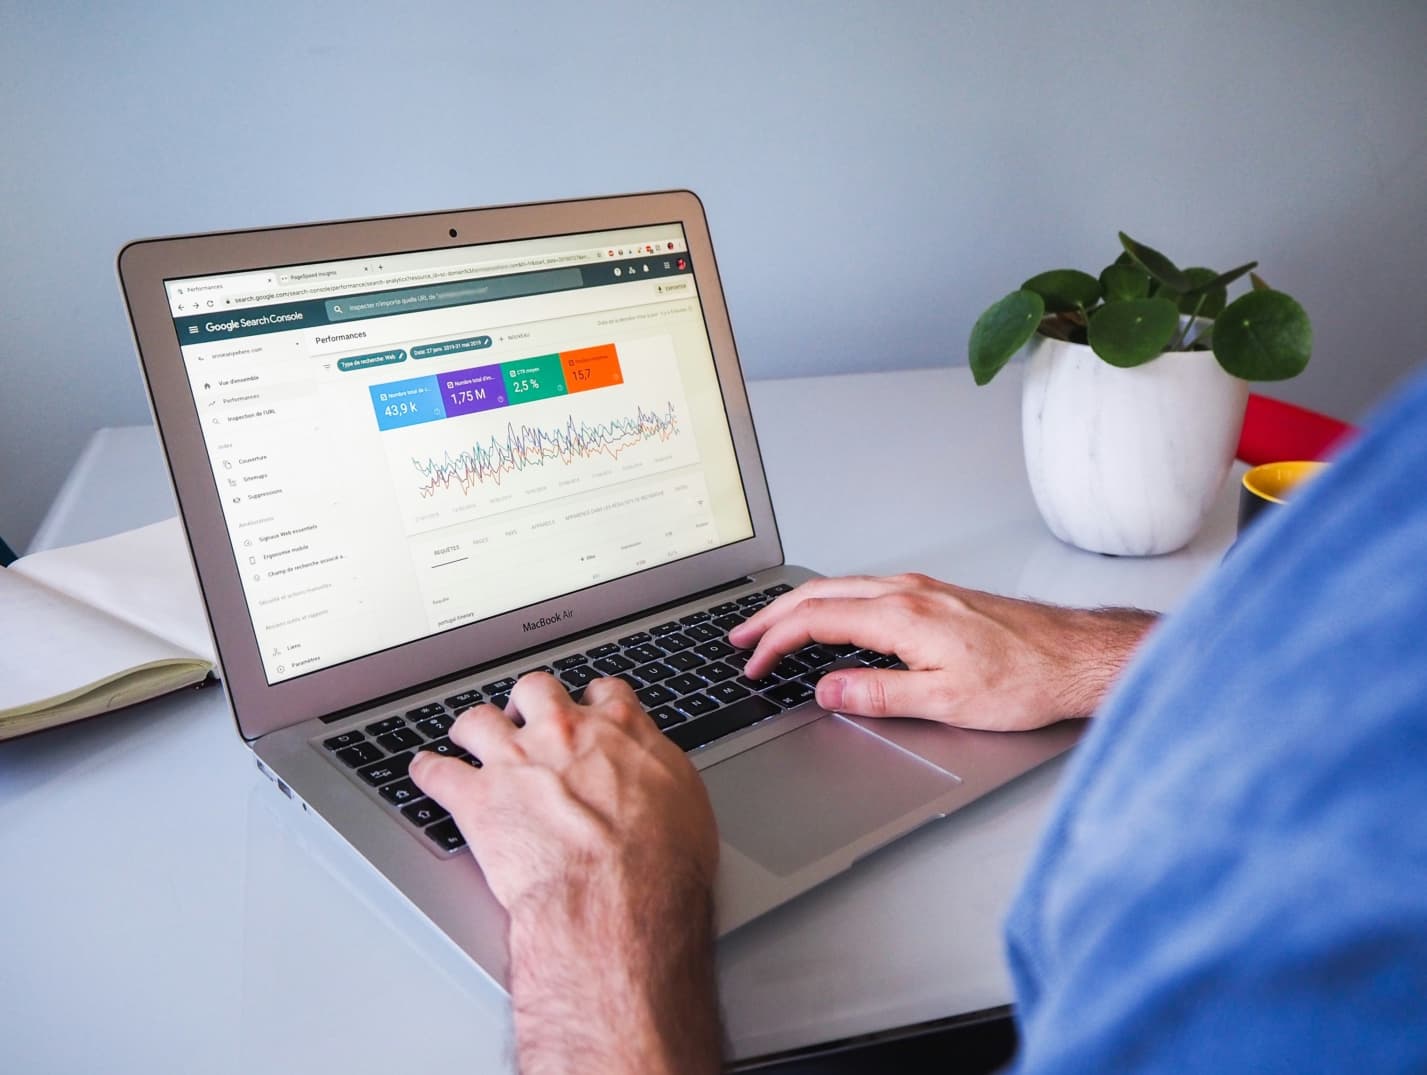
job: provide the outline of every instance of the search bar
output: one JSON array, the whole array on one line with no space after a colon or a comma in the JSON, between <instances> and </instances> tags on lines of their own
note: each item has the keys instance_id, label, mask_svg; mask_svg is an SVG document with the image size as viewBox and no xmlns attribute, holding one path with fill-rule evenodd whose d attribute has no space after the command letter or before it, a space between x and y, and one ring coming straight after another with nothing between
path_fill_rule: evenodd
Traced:
<instances>
[{"instance_id":1,"label":"search bar","mask_svg":"<svg viewBox=\"0 0 1427 1075\"><path fill-rule=\"evenodd\" d=\"M325 300L325 308L329 320L335 322L520 297L581 288L584 283L583 273L576 267L484 280L410 288L376 294L356 295Z\"/></svg>"}]
</instances>

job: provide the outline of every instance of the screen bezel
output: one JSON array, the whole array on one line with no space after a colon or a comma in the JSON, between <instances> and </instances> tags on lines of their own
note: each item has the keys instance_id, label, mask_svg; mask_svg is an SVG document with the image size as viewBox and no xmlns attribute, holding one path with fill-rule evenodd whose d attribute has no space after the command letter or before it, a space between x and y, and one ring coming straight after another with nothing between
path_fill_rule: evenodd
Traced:
<instances>
[{"instance_id":1,"label":"screen bezel","mask_svg":"<svg viewBox=\"0 0 1427 1075\"><path fill-rule=\"evenodd\" d=\"M581 633L782 563L782 551L703 206L691 191L666 192L464 210L135 241L119 251L118 269L140 362L212 630L223 678L241 734L250 741L272 731L444 679L569 635ZM272 685L267 682L167 297L165 281L177 278L670 223L683 225L753 532L748 539L429 636ZM554 604L572 614L536 632L523 629L532 612Z\"/></svg>"}]
</instances>

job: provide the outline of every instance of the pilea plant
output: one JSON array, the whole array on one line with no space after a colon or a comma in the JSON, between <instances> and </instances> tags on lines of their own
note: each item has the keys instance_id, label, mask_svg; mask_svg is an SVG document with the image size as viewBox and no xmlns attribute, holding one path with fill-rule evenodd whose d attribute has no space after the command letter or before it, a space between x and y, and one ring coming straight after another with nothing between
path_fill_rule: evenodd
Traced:
<instances>
[{"instance_id":1,"label":"pilea plant","mask_svg":"<svg viewBox=\"0 0 1427 1075\"><path fill-rule=\"evenodd\" d=\"M1107 363L1124 369L1141 365L1168 351L1209 350L1230 375L1253 382L1293 378L1305 368L1311 353L1312 329L1304 309L1288 295L1272 289L1253 272L1255 261L1223 273L1204 267L1181 269L1161 253L1119 233L1124 252L1097 277L1072 268L1042 272L987 309L975 323L969 341L970 366L977 384L984 385L1036 334L1086 345ZM1228 303L1227 286L1249 274L1252 289Z\"/></svg>"}]
</instances>

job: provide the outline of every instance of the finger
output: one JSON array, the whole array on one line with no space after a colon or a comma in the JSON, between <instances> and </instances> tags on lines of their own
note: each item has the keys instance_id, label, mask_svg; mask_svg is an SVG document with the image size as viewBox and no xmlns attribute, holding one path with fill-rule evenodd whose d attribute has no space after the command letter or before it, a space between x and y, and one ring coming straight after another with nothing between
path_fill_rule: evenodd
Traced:
<instances>
[{"instance_id":1,"label":"finger","mask_svg":"<svg viewBox=\"0 0 1427 1075\"><path fill-rule=\"evenodd\" d=\"M892 652L898 641L894 611L883 602L867 598L816 598L805 601L786 617L768 628L745 664L745 675L756 680L767 674L782 657L812 642L831 644L852 644L884 652Z\"/></svg>"},{"instance_id":2,"label":"finger","mask_svg":"<svg viewBox=\"0 0 1427 1075\"><path fill-rule=\"evenodd\" d=\"M766 630L808 599L841 597L848 598L877 596L890 590L891 584L888 579L874 576L847 576L811 580L784 594L729 631L728 636L730 643L740 648L751 649Z\"/></svg>"},{"instance_id":3,"label":"finger","mask_svg":"<svg viewBox=\"0 0 1427 1075\"><path fill-rule=\"evenodd\" d=\"M454 743L470 752L485 765L509 760L523 756L515 740L518 729L507 714L493 704L485 703L467 710L460 715L449 729L448 736Z\"/></svg>"},{"instance_id":4,"label":"finger","mask_svg":"<svg viewBox=\"0 0 1427 1075\"><path fill-rule=\"evenodd\" d=\"M621 701L637 701L632 688L623 680L611 676L593 680L586 686L582 701L585 705L603 705L610 702Z\"/></svg>"},{"instance_id":5,"label":"finger","mask_svg":"<svg viewBox=\"0 0 1427 1075\"><path fill-rule=\"evenodd\" d=\"M469 806L472 800L480 795L482 790L479 772L459 759L437 755L429 751L419 751L410 763L409 774L414 783L427 795L434 799L448 810L454 811L455 805Z\"/></svg>"},{"instance_id":6,"label":"finger","mask_svg":"<svg viewBox=\"0 0 1427 1075\"><path fill-rule=\"evenodd\" d=\"M542 718L553 710L575 705L564 685L551 674L543 672L533 672L520 677L511 692L507 712L519 723L525 723Z\"/></svg>"},{"instance_id":7,"label":"finger","mask_svg":"<svg viewBox=\"0 0 1427 1075\"><path fill-rule=\"evenodd\" d=\"M951 706L945 692L938 689L935 673L863 668L832 671L822 677L816 685L816 703L825 709L851 715L874 717L907 716L935 719L943 719L949 715Z\"/></svg>"}]
</instances>

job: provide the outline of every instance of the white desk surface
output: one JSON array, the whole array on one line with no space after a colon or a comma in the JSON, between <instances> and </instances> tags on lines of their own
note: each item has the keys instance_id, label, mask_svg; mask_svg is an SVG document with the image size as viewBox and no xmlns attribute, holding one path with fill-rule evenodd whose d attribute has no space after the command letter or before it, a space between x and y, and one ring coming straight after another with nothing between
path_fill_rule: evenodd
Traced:
<instances>
[{"instance_id":1,"label":"white desk surface","mask_svg":"<svg viewBox=\"0 0 1427 1075\"><path fill-rule=\"evenodd\" d=\"M15 1072L504 1071L511 1069L509 1006L503 995L342 846L319 834L256 770L217 691L191 692L0 746L0 1064ZM787 559L830 573L920 570L967 585L1069 604L1127 604L1167 609L1217 560L1233 536L1234 494L1227 485L1202 535L1182 553L1150 560L1116 560L1074 550L1053 539L1034 512L1019 445L1019 370L1009 370L987 389L976 389L964 368L756 382L750 390ZM748 1058L1004 1005L1010 997L999 926L1064 764L1057 761L884 851L829 884L724 940L719 947L721 994L730 1058ZM102 536L171 515L173 502L152 428L101 429L81 456L30 551Z\"/></svg>"}]
</instances>

